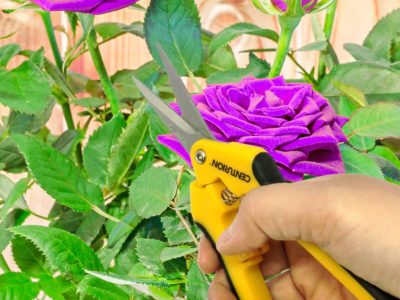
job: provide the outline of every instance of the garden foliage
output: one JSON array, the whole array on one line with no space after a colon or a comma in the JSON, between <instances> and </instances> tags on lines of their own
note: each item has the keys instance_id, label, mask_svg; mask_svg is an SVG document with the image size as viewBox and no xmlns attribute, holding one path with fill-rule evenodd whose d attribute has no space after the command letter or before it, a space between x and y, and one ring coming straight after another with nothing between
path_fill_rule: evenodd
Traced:
<instances>
[{"instance_id":1,"label":"garden foliage","mask_svg":"<svg viewBox=\"0 0 400 300\"><path fill-rule=\"evenodd\" d=\"M0 256L0 299L34 299L41 292L53 299L206 299L210 278L201 273L196 263L196 250L200 232L195 226L190 214L189 186L195 177L184 161L157 141L159 135L168 133L166 127L148 106L133 82L132 76L139 78L168 102L175 100L156 49L159 42L180 74L195 83L199 77L211 84L241 81L245 77L267 78L271 68L270 63L261 59L256 54L271 49L242 49L250 54L248 67L239 68L229 43L245 33L278 43L281 35L273 30L246 23L235 24L217 33L211 33L201 28L200 16L194 0L152 0L147 10L136 3L133 8L144 11L144 19L130 24L112 23L95 24L93 15L68 12L73 41L64 57L59 55L49 14L32 5L24 6L41 14L53 47L53 53L44 53L44 49L22 49L18 44L8 44L0 48L0 103L10 109L9 115L2 120L0 143L0 247L0 253L11 244L13 257L20 271L11 272L6 262ZM400 9L381 19L361 44L345 44L345 48L354 58L354 62L341 64L329 41L330 29L314 22L316 41L299 49L288 49L287 59L295 60L296 51L315 51L320 53L321 65L310 70L303 68L301 82L308 83L328 99L338 114L351 118L344 128L349 141L340 145L347 173L360 173L400 184L400 121ZM154 59L133 70L121 70L108 77L98 46L125 34L133 34L145 40ZM35 183L39 185L56 201L49 215L41 217L49 221L48 227L23 224L32 213L26 203L24 195ZM100 81L69 70L71 64L86 52L90 53L99 75ZM62 106L68 130L57 136L51 133L46 125L55 106ZM15 68L7 67L14 56L22 56L25 60ZM72 121L70 107L80 107L79 122ZM7 174L20 174L22 179L13 183ZM88 128L95 123L97 129L89 135ZM321 13L335 15L333 9Z\"/></svg>"}]
</instances>

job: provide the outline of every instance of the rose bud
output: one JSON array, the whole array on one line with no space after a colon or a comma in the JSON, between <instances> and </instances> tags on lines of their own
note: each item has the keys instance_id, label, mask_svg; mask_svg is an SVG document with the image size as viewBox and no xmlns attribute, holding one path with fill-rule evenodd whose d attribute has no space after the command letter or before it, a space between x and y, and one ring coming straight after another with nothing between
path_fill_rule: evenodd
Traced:
<instances>
[{"instance_id":1,"label":"rose bud","mask_svg":"<svg viewBox=\"0 0 400 300\"><path fill-rule=\"evenodd\" d=\"M271 15L282 15L286 13L288 9L288 2L295 0L253 0L254 5L259 9L264 12ZM312 13L320 11L326 8L336 0L301 0L302 8L303 6L304 13Z\"/></svg>"}]
</instances>

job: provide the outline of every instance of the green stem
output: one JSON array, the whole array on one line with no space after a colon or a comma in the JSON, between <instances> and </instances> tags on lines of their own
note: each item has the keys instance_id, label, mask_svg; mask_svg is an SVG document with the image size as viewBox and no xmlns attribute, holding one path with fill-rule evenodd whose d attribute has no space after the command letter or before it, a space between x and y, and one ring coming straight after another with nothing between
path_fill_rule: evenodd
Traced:
<instances>
[{"instance_id":1,"label":"green stem","mask_svg":"<svg viewBox=\"0 0 400 300\"><path fill-rule=\"evenodd\" d=\"M5 272L11 272L11 270L6 261L3 255L0 252L0 268Z\"/></svg>"},{"instance_id":2,"label":"green stem","mask_svg":"<svg viewBox=\"0 0 400 300\"><path fill-rule=\"evenodd\" d=\"M188 69L188 74L189 78L196 87L198 91L198 93L202 93L203 90L201 86L197 80L196 79L193 73L189 70Z\"/></svg>"},{"instance_id":3,"label":"green stem","mask_svg":"<svg viewBox=\"0 0 400 300\"><path fill-rule=\"evenodd\" d=\"M94 205L92 207L93 211L94 211L101 216L116 223L120 223L121 221L121 220L109 214L98 207Z\"/></svg>"},{"instance_id":4,"label":"green stem","mask_svg":"<svg viewBox=\"0 0 400 300\"><path fill-rule=\"evenodd\" d=\"M102 58L97 41L96 33L94 29L87 35L87 43L92 59L100 78L101 83L103 87L105 94L109 101L113 115L115 116L120 114L120 107L118 99L109 77Z\"/></svg>"},{"instance_id":5,"label":"green stem","mask_svg":"<svg viewBox=\"0 0 400 300\"><path fill-rule=\"evenodd\" d=\"M40 13L45 26L48 37L53 54L57 68L62 72L63 64L62 58L59 49L55 35L50 13L46 11ZM63 113L65 118L68 129L72 130L76 128L73 121L71 109L68 102L61 104Z\"/></svg>"},{"instance_id":6,"label":"green stem","mask_svg":"<svg viewBox=\"0 0 400 300\"><path fill-rule=\"evenodd\" d=\"M336 14L337 5L337 1L335 1L328 7L325 19L324 28L324 32L326 40L329 41L332 35L333 27ZM320 57L320 60L318 68L318 74L319 78L323 78L326 73L326 66L323 60Z\"/></svg>"},{"instance_id":7,"label":"green stem","mask_svg":"<svg viewBox=\"0 0 400 300\"><path fill-rule=\"evenodd\" d=\"M318 84L311 74L307 72L303 66L299 63L294 55L294 54L289 52L288 55L288 56L296 66L300 68L300 69L304 74L305 78L311 83L312 83L314 87Z\"/></svg>"},{"instance_id":8,"label":"green stem","mask_svg":"<svg viewBox=\"0 0 400 300\"><path fill-rule=\"evenodd\" d=\"M269 75L270 78L275 77L280 75L285 61L288 54L293 34L300 22L301 18L297 17L287 16L280 16L279 19L281 30L278 46L275 59Z\"/></svg>"}]
</instances>

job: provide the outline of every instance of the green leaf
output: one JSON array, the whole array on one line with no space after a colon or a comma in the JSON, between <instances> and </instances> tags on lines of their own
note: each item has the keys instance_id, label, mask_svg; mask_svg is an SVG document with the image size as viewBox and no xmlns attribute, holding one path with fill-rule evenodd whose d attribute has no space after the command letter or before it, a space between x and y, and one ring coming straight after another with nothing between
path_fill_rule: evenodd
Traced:
<instances>
[{"instance_id":1,"label":"green leaf","mask_svg":"<svg viewBox=\"0 0 400 300\"><path fill-rule=\"evenodd\" d=\"M74 232L74 234L89 245L90 245L93 240L94 240L101 230L105 222L105 218L99 215L95 212L93 211L89 211L89 212L85 214L78 226Z\"/></svg>"},{"instance_id":2,"label":"green leaf","mask_svg":"<svg viewBox=\"0 0 400 300\"><path fill-rule=\"evenodd\" d=\"M128 120L127 127L122 132L111 152L108 167L108 186L113 187L118 186L123 180L131 165L145 145L145 142L148 135L149 120L147 112L145 110L145 105L142 104Z\"/></svg>"},{"instance_id":3,"label":"green leaf","mask_svg":"<svg viewBox=\"0 0 400 300\"><path fill-rule=\"evenodd\" d=\"M25 133L28 131L34 133L36 133L42 129L50 118L54 107L54 103L50 103L50 105L41 113L34 115L30 115L19 112L13 111L11 113L8 120L7 125L11 134L20 133Z\"/></svg>"},{"instance_id":4,"label":"green leaf","mask_svg":"<svg viewBox=\"0 0 400 300\"><path fill-rule=\"evenodd\" d=\"M271 67L269 63L263 60L258 58L254 53L250 53L249 64L246 68L240 69L234 69L229 71L219 72L213 73L207 80L207 84L219 84L237 82L241 81L244 77L253 76L257 78L262 78L267 77L270 71Z\"/></svg>"},{"instance_id":5,"label":"green leaf","mask_svg":"<svg viewBox=\"0 0 400 300\"><path fill-rule=\"evenodd\" d=\"M400 72L390 68L374 63L355 62L353 63L343 64L335 66L329 74L321 81L320 90L325 96L330 97L339 96L342 92L335 88L331 81L338 81L356 88L366 95L369 103L384 100L398 100L400 96Z\"/></svg>"},{"instance_id":6,"label":"green leaf","mask_svg":"<svg viewBox=\"0 0 400 300\"><path fill-rule=\"evenodd\" d=\"M389 137L400 137L400 124L399 119L400 111L400 107L394 104L388 103L379 103L359 109L354 114L349 123L351 127L352 131L349 135L357 135L371 137L377 139Z\"/></svg>"},{"instance_id":7,"label":"green leaf","mask_svg":"<svg viewBox=\"0 0 400 300\"><path fill-rule=\"evenodd\" d=\"M381 146L377 146L369 152L369 156L377 162L381 169L386 179L395 183L400 184L400 159L396 155L396 154L386 147Z\"/></svg>"},{"instance_id":8,"label":"green leaf","mask_svg":"<svg viewBox=\"0 0 400 300\"><path fill-rule=\"evenodd\" d=\"M72 102L76 105L86 108L95 108L100 107L106 104L107 102L106 100L102 98L91 97L89 98L84 98L72 100Z\"/></svg>"},{"instance_id":9,"label":"green leaf","mask_svg":"<svg viewBox=\"0 0 400 300\"><path fill-rule=\"evenodd\" d=\"M390 49L392 41L396 35L400 32L400 9L397 9L385 17L380 20L374 27L368 35L363 44L365 47L369 48L377 55L388 60L390 59Z\"/></svg>"},{"instance_id":10,"label":"green leaf","mask_svg":"<svg viewBox=\"0 0 400 300\"><path fill-rule=\"evenodd\" d=\"M156 113L151 113L150 116L150 125L149 127L150 137L152 141L154 146L158 153L163 159L164 160L171 163L176 162L179 160L179 159L175 152L172 151L158 142L157 137L162 134L166 134L170 132L169 131Z\"/></svg>"},{"instance_id":11,"label":"green leaf","mask_svg":"<svg viewBox=\"0 0 400 300\"><path fill-rule=\"evenodd\" d=\"M18 150L12 138L8 137L0 144L0 163L4 164L4 171L12 173L20 173L25 170L25 162L23 157Z\"/></svg>"},{"instance_id":12,"label":"green leaf","mask_svg":"<svg viewBox=\"0 0 400 300\"><path fill-rule=\"evenodd\" d=\"M84 274L84 269L88 270L101 271L103 270L103 266L93 250L77 237L65 231L59 229L32 225L30 226L24 226L14 227L10 229L13 233L26 238L35 244L40 251L44 254L48 262L63 274L71 275L75 278L81 278Z\"/></svg>"},{"instance_id":13,"label":"green leaf","mask_svg":"<svg viewBox=\"0 0 400 300\"><path fill-rule=\"evenodd\" d=\"M353 57L354 59L358 61L371 62L377 62L381 63L385 65L389 65L390 61L377 55L370 49L366 47L351 43L347 43L344 45L344 49L350 53Z\"/></svg>"},{"instance_id":14,"label":"green leaf","mask_svg":"<svg viewBox=\"0 0 400 300\"><path fill-rule=\"evenodd\" d=\"M162 251L167 245L166 243L158 240L152 239L145 239L139 238L141 239L137 239L137 245L136 249L140 262L150 271L155 274L160 275L165 274L165 269L162 263L161 256Z\"/></svg>"},{"instance_id":15,"label":"green leaf","mask_svg":"<svg viewBox=\"0 0 400 300\"><path fill-rule=\"evenodd\" d=\"M184 243L188 243L192 242L192 239L183 225L177 217L169 216L164 216L160 218L163 225L164 231L164 233L168 240L168 244L171 245L179 245ZM200 231L199 230L196 226L192 226L191 229L196 235L199 235Z\"/></svg>"},{"instance_id":16,"label":"green leaf","mask_svg":"<svg viewBox=\"0 0 400 300\"><path fill-rule=\"evenodd\" d=\"M116 144L124 126L125 121L122 115L118 115L111 120L100 127L91 135L83 153L83 164L91 180L99 185L103 187L106 185L107 177L109 176L108 171L108 163L110 158L112 147Z\"/></svg>"},{"instance_id":17,"label":"green leaf","mask_svg":"<svg viewBox=\"0 0 400 300\"><path fill-rule=\"evenodd\" d=\"M353 101L360 106L364 106L368 105L365 95L358 89L356 87L346 84L343 83L339 81L333 80L332 83L334 87L340 91L351 100Z\"/></svg>"},{"instance_id":18,"label":"green leaf","mask_svg":"<svg viewBox=\"0 0 400 300\"><path fill-rule=\"evenodd\" d=\"M196 262L192 261L190 269L187 275L187 281L186 285L187 291L187 299L190 300L200 300L207 299L208 297L208 292L209 284L205 276L200 270Z\"/></svg>"},{"instance_id":19,"label":"green leaf","mask_svg":"<svg viewBox=\"0 0 400 300\"><path fill-rule=\"evenodd\" d=\"M10 183L12 184L12 188L9 192L6 198L2 198L6 200L5 201L2 208L0 210L0 220L3 220L6 215L8 214L11 209L16 208L20 208L28 210L28 207L25 200L23 196L28 189L29 179L30 178L24 178L20 180L14 185L11 181ZM1 179L1 183L5 183L6 181L5 176L4 178L2 174Z\"/></svg>"},{"instance_id":20,"label":"green leaf","mask_svg":"<svg viewBox=\"0 0 400 300\"><path fill-rule=\"evenodd\" d=\"M103 201L102 193L99 187L92 184L85 178L81 170L75 165L64 155L53 148L34 138L21 135L15 135L14 139L25 158L28 164L28 167L33 175L44 190L58 202L63 205L78 211L88 211L94 206L102 205Z\"/></svg>"},{"instance_id":21,"label":"green leaf","mask_svg":"<svg viewBox=\"0 0 400 300\"><path fill-rule=\"evenodd\" d=\"M140 37L144 37L144 30L142 22L134 22L129 25L121 23L107 22L104 23L96 24L95 29L97 33L102 39L101 43L104 43L120 36L127 33L131 33L135 35Z\"/></svg>"},{"instance_id":22,"label":"green leaf","mask_svg":"<svg viewBox=\"0 0 400 300\"><path fill-rule=\"evenodd\" d=\"M12 252L14 260L21 271L35 278L39 278L43 275L51 276L52 273L48 271L46 264L45 256L38 250L32 242L24 238L17 236L16 235L12 241Z\"/></svg>"},{"instance_id":23,"label":"green leaf","mask_svg":"<svg viewBox=\"0 0 400 300\"><path fill-rule=\"evenodd\" d=\"M154 163L154 148L150 148L143 156L137 165L131 178L132 181L134 181L145 171L151 167Z\"/></svg>"},{"instance_id":24,"label":"green leaf","mask_svg":"<svg viewBox=\"0 0 400 300\"><path fill-rule=\"evenodd\" d=\"M225 29L217 34L213 39L210 45L210 55L212 55L219 49L225 46L234 39L244 34L253 35L262 37L267 38L273 41L278 42L279 36L275 31L268 29L264 29L250 23L237 23Z\"/></svg>"},{"instance_id":25,"label":"green leaf","mask_svg":"<svg viewBox=\"0 0 400 300\"><path fill-rule=\"evenodd\" d=\"M122 275L99 272L87 271L87 273L91 275L101 279L107 282L119 285L128 285L133 287L137 290L147 295L150 295L149 288L147 285L159 287L168 287L169 282L162 278L158 278L154 277L148 279L146 278L139 278L131 276Z\"/></svg>"},{"instance_id":26,"label":"green leaf","mask_svg":"<svg viewBox=\"0 0 400 300\"><path fill-rule=\"evenodd\" d=\"M197 248L194 248L189 246L181 245L183 246L171 247L167 247L162 250L161 253L160 258L161 256L161 261L164 262L181 257L191 254L195 253L197 250Z\"/></svg>"},{"instance_id":27,"label":"green leaf","mask_svg":"<svg viewBox=\"0 0 400 300\"><path fill-rule=\"evenodd\" d=\"M78 288L78 292L82 294L87 295L99 300L107 299L112 300L125 300L131 297L121 289L113 284L92 276L88 275L81 281Z\"/></svg>"},{"instance_id":28,"label":"green leaf","mask_svg":"<svg viewBox=\"0 0 400 300\"><path fill-rule=\"evenodd\" d=\"M76 130L67 130L58 137L56 141L53 142L52 146L59 151L67 156L73 153L73 152L77 146L84 138L82 131Z\"/></svg>"},{"instance_id":29,"label":"green leaf","mask_svg":"<svg viewBox=\"0 0 400 300\"><path fill-rule=\"evenodd\" d=\"M321 41L317 41L306 45L300 48L295 50L297 52L317 51L326 51L329 45L327 41L323 40Z\"/></svg>"},{"instance_id":30,"label":"green leaf","mask_svg":"<svg viewBox=\"0 0 400 300\"><path fill-rule=\"evenodd\" d=\"M400 185L400 169L390 161L380 156L373 154L369 153L368 156L372 158L377 164L381 170L385 177L385 179L391 182L396 183Z\"/></svg>"},{"instance_id":31,"label":"green leaf","mask_svg":"<svg viewBox=\"0 0 400 300\"><path fill-rule=\"evenodd\" d=\"M126 239L131 232L137 227L142 220L142 218L134 211L130 211L122 218L121 222L116 225L113 229L109 236L108 245L106 246L111 247L115 246L116 243L122 239L126 240Z\"/></svg>"},{"instance_id":32,"label":"green leaf","mask_svg":"<svg viewBox=\"0 0 400 300\"><path fill-rule=\"evenodd\" d=\"M135 209L139 216L146 218L161 214L169 205L176 193L177 188L176 179L174 172L166 168L151 168L147 170L131 184L129 199L131 208Z\"/></svg>"},{"instance_id":33,"label":"green leaf","mask_svg":"<svg viewBox=\"0 0 400 300\"><path fill-rule=\"evenodd\" d=\"M39 289L37 284L32 282L29 277L25 274L21 273L13 273L11 272L0 275L0 299L17 299L32 300L36 298L39 293Z\"/></svg>"},{"instance_id":34,"label":"green leaf","mask_svg":"<svg viewBox=\"0 0 400 300\"><path fill-rule=\"evenodd\" d=\"M46 76L39 68L30 61L26 61L18 67L10 71L5 71L0 69L0 102L5 105L16 111L28 114L36 114L44 111L52 100L51 95L51 88Z\"/></svg>"},{"instance_id":35,"label":"green leaf","mask_svg":"<svg viewBox=\"0 0 400 300\"><path fill-rule=\"evenodd\" d=\"M132 79L134 77L149 85L154 85L158 81L161 76L160 70L160 66L154 61L150 61L135 70L127 70L127 69L116 72L111 78L114 88L115 89L119 99L138 99L142 98L142 96Z\"/></svg>"},{"instance_id":36,"label":"green leaf","mask_svg":"<svg viewBox=\"0 0 400 300\"><path fill-rule=\"evenodd\" d=\"M357 135L352 135L354 136L348 137L348 139L349 143L356 149L364 152L370 150L374 148L376 143L375 139L369 137L365 137ZM346 123L342 129L347 136L349 136L352 131L350 123Z\"/></svg>"},{"instance_id":37,"label":"green leaf","mask_svg":"<svg viewBox=\"0 0 400 300\"><path fill-rule=\"evenodd\" d=\"M63 297L65 296L64 294L72 290L73 290L74 286L71 282L62 277L58 277L54 278L50 276L43 276L40 278L39 285L40 287L46 295L48 295L51 299L56 300L60 300L71 299L67 297Z\"/></svg>"},{"instance_id":38,"label":"green leaf","mask_svg":"<svg viewBox=\"0 0 400 300\"><path fill-rule=\"evenodd\" d=\"M0 68L2 67L6 67L8 63L13 57L19 53L21 49L19 45L15 44L9 44L2 47L0 47Z\"/></svg>"},{"instance_id":39,"label":"green leaf","mask_svg":"<svg viewBox=\"0 0 400 300\"><path fill-rule=\"evenodd\" d=\"M144 28L146 42L154 59L161 65L162 65L156 44L160 44L170 59L172 63L180 75L185 75L191 71L195 71L200 67L202 60L202 54L201 33L199 13L195 1L191 0L174 1L166 0L152 0L146 14Z\"/></svg>"},{"instance_id":40,"label":"green leaf","mask_svg":"<svg viewBox=\"0 0 400 300\"><path fill-rule=\"evenodd\" d=\"M211 42L214 35L211 33L203 30L202 35L203 52L204 54L203 61L199 70L195 72L195 76L207 78L212 74L216 72L228 71L237 68L236 58L230 46L228 45L220 48L212 54L210 53L209 48Z\"/></svg>"},{"instance_id":41,"label":"green leaf","mask_svg":"<svg viewBox=\"0 0 400 300\"><path fill-rule=\"evenodd\" d=\"M345 165L346 171L348 173L362 174L381 179L384 179L384 175L374 160L366 155L355 150L349 146L345 145L341 145L341 151L343 160Z\"/></svg>"},{"instance_id":42,"label":"green leaf","mask_svg":"<svg viewBox=\"0 0 400 300\"><path fill-rule=\"evenodd\" d=\"M338 105L337 112L339 115L344 116L350 118L353 113L359 108L359 105L353 101L349 99L345 96L340 96Z\"/></svg>"},{"instance_id":43,"label":"green leaf","mask_svg":"<svg viewBox=\"0 0 400 300\"><path fill-rule=\"evenodd\" d=\"M383 146L376 146L376 147L368 153L373 154L382 157L386 159L392 163L398 168L400 169L400 159L396 156L397 155L388 148Z\"/></svg>"},{"instance_id":44,"label":"green leaf","mask_svg":"<svg viewBox=\"0 0 400 300\"><path fill-rule=\"evenodd\" d=\"M0 222L0 252L2 252L8 245L13 236L13 234L7 229L9 228L20 224L24 222L25 220L29 215L29 213L21 210L15 210L11 212Z\"/></svg>"}]
</instances>

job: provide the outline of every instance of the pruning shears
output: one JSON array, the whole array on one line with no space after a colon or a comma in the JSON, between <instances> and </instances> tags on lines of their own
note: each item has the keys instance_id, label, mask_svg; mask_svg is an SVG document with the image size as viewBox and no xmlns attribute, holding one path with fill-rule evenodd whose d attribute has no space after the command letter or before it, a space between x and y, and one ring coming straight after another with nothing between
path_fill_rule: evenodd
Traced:
<instances>
[{"instance_id":1,"label":"pruning shears","mask_svg":"<svg viewBox=\"0 0 400 300\"><path fill-rule=\"evenodd\" d=\"M234 219L240 206L240 198L253 189L263 185L285 182L271 156L263 149L255 146L232 142L228 143L216 141L200 114L184 84L172 65L164 51L158 46L161 58L182 113L182 117L178 115L162 100L140 81L134 78L136 85L153 108L190 154L192 164L196 180L190 185L191 209L194 220L214 247L221 234L227 229ZM234 294L241 300L265 300L272 299L259 266L263 255L268 249L268 245L254 252L236 256L227 256L218 254ZM379 299L396 299L381 290L344 269L314 244L306 241L297 242L318 261L358 299L366 300Z\"/></svg>"}]
</instances>

